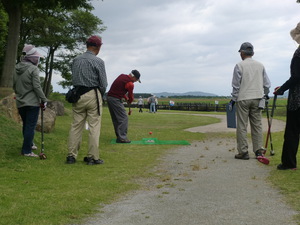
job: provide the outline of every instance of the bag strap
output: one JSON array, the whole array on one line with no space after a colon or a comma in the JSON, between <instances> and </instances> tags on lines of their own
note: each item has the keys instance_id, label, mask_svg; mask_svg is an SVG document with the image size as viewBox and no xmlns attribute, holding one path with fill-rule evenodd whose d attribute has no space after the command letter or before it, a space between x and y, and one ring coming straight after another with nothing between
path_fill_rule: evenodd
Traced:
<instances>
[{"instance_id":1,"label":"bag strap","mask_svg":"<svg viewBox=\"0 0 300 225\"><path fill-rule=\"evenodd\" d=\"M98 91L97 93L98 88L94 88L96 94L97 104L98 115L100 116L100 107L99 100Z\"/></svg>"}]
</instances>

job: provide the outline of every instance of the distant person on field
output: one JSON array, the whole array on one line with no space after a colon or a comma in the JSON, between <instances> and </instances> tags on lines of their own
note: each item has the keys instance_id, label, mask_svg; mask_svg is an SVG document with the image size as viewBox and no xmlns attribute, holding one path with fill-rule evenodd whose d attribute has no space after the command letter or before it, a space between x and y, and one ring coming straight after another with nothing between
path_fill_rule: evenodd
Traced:
<instances>
[{"instance_id":1,"label":"distant person on field","mask_svg":"<svg viewBox=\"0 0 300 225\"><path fill-rule=\"evenodd\" d=\"M151 97L150 95L148 102L150 105L149 112L151 113L155 113L156 111L155 103L156 105L155 97L153 94Z\"/></svg>"},{"instance_id":2,"label":"distant person on field","mask_svg":"<svg viewBox=\"0 0 300 225\"><path fill-rule=\"evenodd\" d=\"M158 110L158 99L154 94L155 102L155 112L159 111Z\"/></svg>"},{"instance_id":3,"label":"distant person on field","mask_svg":"<svg viewBox=\"0 0 300 225\"><path fill-rule=\"evenodd\" d=\"M117 77L112 84L110 89L107 94L107 100L108 106L113 124L116 136L116 143L130 143L131 141L127 138L128 124L128 116L125 108L122 101L123 97L125 99L128 105L130 105L134 99L133 91L134 89L134 82L140 82L141 84L140 78L140 74L138 70L133 70L128 74L122 74Z\"/></svg>"},{"instance_id":4,"label":"distant person on field","mask_svg":"<svg viewBox=\"0 0 300 225\"><path fill-rule=\"evenodd\" d=\"M31 151L37 148L33 145L34 133L38 119L39 113L39 109L45 110L48 101L43 91L41 86L38 66L41 56L38 52L34 45L25 45L22 52L21 61L16 65L14 74L13 79L13 88L15 92L16 96L16 102L18 110L23 122L23 127L22 131L23 135L23 143L22 147L21 154L27 157L39 157Z\"/></svg>"},{"instance_id":5,"label":"distant person on field","mask_svg":"<svg viewBox=\"0 0 300 225\"><path fill-rule=\"evenodd\" d=\"M256 156L262 156L264 151L263 145L262 122L262 117L261 110L259 107L259 102L264 96L268 98L269 89L271 85L263 65L259 62L252 59L254 53L254 49L251 43L246 42L241 45L239 50L242 61L237 64L234 69L232 81L232 100L229 102L232 107L236 102L237 124L237 128L236 133L238 154L234 156L237 159L249 160L247 137L247 132L248 120L250 121L253 150Z\"/></svg>"},{"instance_id":6,"label":"distant person on field","mask_svg":"<svg viewBox=\"0 0 300 225\"><path fill-rule=\"evenodd\" d=\"M77 87L81 96L78 102L72 104L73 116L73 121L69 132L68 153L66 162L69 164L75 164L82 139L82 134L86 121L87 121L89 129L89 137L87 157L84 157L84 161L89 165L103 164L103 160L99 159L99 141L101 125L102 110L103 96L106 90L107 84L107 80L104 61L97 56L100 51L102 44L102 39L98 36L91 36L86 42L87 51L75 58L72 64L72 83L74 87Z\"/></svg>"},{"instance_id":7,"label":"distant person on field","mask_svg":"<svg viewBox=\"0 0 300 225\"><path fill-rule=\"evenodd\" d=\"M136 103L138 103L139 111L141 114L143 112L142 107L143 109L144 101L142 97L143 96L139 96L138 102Z\"/></svg>"},{"instance_id":8,"label":"distant person on field","mask_svg":"<svg viewBox=\"0 0 300 225\"><path fill-rule=\"evenodd\" d=\"M297 168L297 153L299 145L300 125L300 47L299 45L294 54L290 66L290 72L291 76L282 86L275 88L274 95L283 95L286 90L289 90L287 109L286 118L286 125L285 130L283 147L282 151L281 162L276 168L280 170L295 169ZM300 23L298 23L296 28L291 31L290 33L293 40L300 44Z\"/></svg>"}]
</instances>

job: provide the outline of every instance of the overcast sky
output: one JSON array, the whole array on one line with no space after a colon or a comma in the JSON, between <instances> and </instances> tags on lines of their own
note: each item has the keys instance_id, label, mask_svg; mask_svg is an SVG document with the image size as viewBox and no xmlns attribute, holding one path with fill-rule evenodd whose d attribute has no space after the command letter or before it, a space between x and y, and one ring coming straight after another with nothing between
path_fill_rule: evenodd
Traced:
<instances>
[{"instance_id":1,"label":"overcast sky","mask_svg":"<svg viewBox=\"0 0 300 225\"><path fill-rule=\"evenodd\" d=\"M108 89L115 78L122 73L128 73L133 69L140 70L142 83L135 83L135 92L155 93L164 91L182 93L192 91L199 91L228 96L232 93L231 82L234 65L241 60L238 52L240 45L244 42L251 42L254 46L255 54L253 58L263 63L271 81L273 88L282 84L290 77L289 71L290 61L294 52L298 45L291 38L289 33L300 20L300 5L294 0L275 1L271 0L152 0L93 0L94 9L93 13L102 20L107 30L101 34L104 43L98 56L104 60L109 83Z\"/></svg>"}]
</instances>

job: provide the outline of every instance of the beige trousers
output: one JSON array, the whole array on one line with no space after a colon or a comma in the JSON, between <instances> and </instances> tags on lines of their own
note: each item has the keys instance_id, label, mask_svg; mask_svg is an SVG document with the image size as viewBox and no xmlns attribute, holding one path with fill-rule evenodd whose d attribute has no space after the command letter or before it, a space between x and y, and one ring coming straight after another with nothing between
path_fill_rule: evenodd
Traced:
<instances>
[{"instance_id":1,"label":"beige trousers","mask_svg":"<svg viewBox=\"0 0 300 225\"><path fill-rule=\"evenodd\" d=\"M237 107L237 127L236 131L237 143L237 149L239 153L243 154L247 152L248 152L247 132L248 120L249 119L251 130L251 134L253 149L254 154L256 152L255 151L263 147L262 121L262 118L261 111L258 107L259 101L259 99L253 99L251 100L245 100L239 101L236 103Z\"/></svg>"},{"instance_id":2,"label":"beige trousers","mask_svg":"<svg viewBox=\"0 0 300 225\"><path fill-rule=\"evenodd\" d=\"M82 133L85 128L85 124L87 120L89 130L88 143L88 152L87 157L90 157L96 160L99 159L99 142L101 125L102 109L102 98L100 93L97 89L99 99L99 103L100 117L98 113L97 100L95 90L91 90L80 97L79 101L73 104L73 121L70 128L68 144L68 156L73 156L76 158L78 154L82 140Z\"/></svg>"}]
</instances>

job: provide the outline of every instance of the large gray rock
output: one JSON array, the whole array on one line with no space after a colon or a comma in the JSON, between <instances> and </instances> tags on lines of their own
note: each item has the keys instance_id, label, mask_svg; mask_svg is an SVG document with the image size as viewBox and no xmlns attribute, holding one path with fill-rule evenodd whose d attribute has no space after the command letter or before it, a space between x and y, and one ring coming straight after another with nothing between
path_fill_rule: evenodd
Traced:
<instances>
[{"instance_id":1,"label":"large gray rock","mask_svg":"<svg viewBox=\"0 0 300 225\"><path fill-rule=\"evenodd\" d=\"M56 112L53 110L47 107L45 111L43 111L43 117L44 133L49 133L53 131L55 127L56 116ZM40 112L36 128L37 131L41 132L41 110Z\"/></svg>"},{"instance_id":2,"label":"large gray rock","mask_svg":"<svg viewBox=\"0 0 300 225\"><path fill-rule=\"evenodd\" d=\"M47 107L55 111L57 116L63 116L64 114L64 106L63 102L57 101L49 101L47 105Z\"/></svg>"},{"instance_id":3,"label":"large gray rock","mask_svg":"<svg viewBox=\"0 0 300 225\"><path fill-rule=\"evenodd\" d=\"M8 117L19 123L23 122L22 121L20 116L19 115L18 110L16 105L15 94L16 93L14 93L4 98L0 101L0 105L1 109L5 114Z\"/></svg>"}]
</instances>

